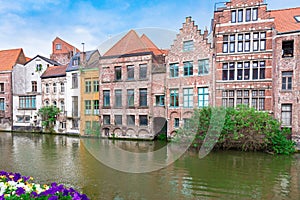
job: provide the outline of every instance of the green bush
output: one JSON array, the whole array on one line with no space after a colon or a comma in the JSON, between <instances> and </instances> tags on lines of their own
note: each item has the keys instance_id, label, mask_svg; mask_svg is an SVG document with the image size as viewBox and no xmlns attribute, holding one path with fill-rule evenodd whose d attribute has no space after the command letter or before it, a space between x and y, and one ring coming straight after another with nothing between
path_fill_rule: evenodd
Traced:
<instances>
[{"instance_id":1,"label":"green bush","mask_svg":"<svg viewBox=\"0 0 300 200\"><path fill-rule=\"evenodd\" d=\"M217 108L207 107L195 111L190 124L194 125L193 129L197 132L193 145L195 147L200 147L208 131L210 126L213 127L211 121L212 113L218 113L221 109L225 109L226 112L225 117L225 121L221 132L218 136L215 148L230 149L236 149L244 151L263 151L272 152L278 154L290 154L295 152L295 143L287 138L291 133L289 129L281 129L281 125L279 121L275 119L266 112L262 112L245 106L240 106L236 108ZM187 131L181 128L178 132L176 138L181 136ZM214 145L211 139L211 145ZM213 123L216 124L215 120Z\"/></svg>"}]
</instances>

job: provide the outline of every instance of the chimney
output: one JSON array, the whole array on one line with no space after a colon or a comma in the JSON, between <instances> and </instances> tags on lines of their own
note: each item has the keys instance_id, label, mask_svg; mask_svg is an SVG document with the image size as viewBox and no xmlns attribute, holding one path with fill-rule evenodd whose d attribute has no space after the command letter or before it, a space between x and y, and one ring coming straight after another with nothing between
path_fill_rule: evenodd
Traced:
<instances>
[{"instance_id":1,"label":"chimney","mask_svg":"<svg viewBox=\"0 0 300 200\"><path fill-rule=\"evenodd\" d=\"M205 28L204 35L203 35L205 39L208 35L208 33L207 26Z\"/></svg>"}]
</instances>

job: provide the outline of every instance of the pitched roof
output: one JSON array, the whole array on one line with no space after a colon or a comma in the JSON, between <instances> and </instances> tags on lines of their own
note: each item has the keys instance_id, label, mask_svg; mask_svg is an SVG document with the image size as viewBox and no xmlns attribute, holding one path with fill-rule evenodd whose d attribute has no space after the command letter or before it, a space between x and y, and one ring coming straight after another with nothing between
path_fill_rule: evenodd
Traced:
<instances>
[{"instance_id":1,"label":"pitched roof","mask_svg":"<svg viewBox=\"0 0 300 200\"><path fill-rule=\"evenodd\" d=\"M52 54L61 53L69 53L70 51L74 51L75 49L75 52L73 53L80 52L80 50L74 46L65 41L58 37L56 37L52 42ZM56 44L60 44L61 45L61 49L57 50L56 48Z\"/></svg>"},{"instance_id":2,"label":"pitched roof","mask_svg":"<svg viewBox=\"0 0 300 200\"><path fill-rule=\"evenodd\" d=\"M40 58L52 65L56 66L61 65L61 64L55 61L45 57L38 55L36 56L28 61L28 62L25 63L25 66L27 64L33 60L34 60L39 57Z\"/></svg>"},{"instance_id":3,"label":"pitched roof","mask_svg":"<svg viewBox=\"0 0 300 200\"><path fill-rule=\"evenodd\" d=\"M25 64L26 60L26 56L25 58L22 47L17 49L1 50L0 51L0 71L12 70L13 66L17 64Z\"/></svg>"},{"instance_id":4,"label":"pitched roof","mask_svg":"<svg viewBox=\"0 0 300 200\"><path fill-rule=\"evenodd\" d=\"M300 31L300 22L297 22L295 18L296 16L300 16L300 7L295 7L297 8L293 8L278 10L274 10L270 11L271 15L274 19L275 25L276 30L281 33L287 32Z\"/></svg>"},{"instance_id":5,"label":"pitched roof","mask_svg":"<svg viewBox=\"0 0 300 200\"><path fill-rule=\"evenodd\" d=\"M61 77L66 76L66 71L67 65L61 65L59 66L51 66L47 68L47 69L41 76L42 79L49 78Z\"/></svg>"},{"instance_id":6,"label":"pitched roof","mask_svg":"<svg viewBox=\"0 0 300 200\"><path fill-rule=\"evenodd\" d=\"M142 35L142 37L139 37L135 30L131 30L122 38L110 49L103 55L106 56L115 56L133 53L151 52L149 51L151 51L155 54L162 54L160 50L146 35Z\"/></svg>"}]
</instances>

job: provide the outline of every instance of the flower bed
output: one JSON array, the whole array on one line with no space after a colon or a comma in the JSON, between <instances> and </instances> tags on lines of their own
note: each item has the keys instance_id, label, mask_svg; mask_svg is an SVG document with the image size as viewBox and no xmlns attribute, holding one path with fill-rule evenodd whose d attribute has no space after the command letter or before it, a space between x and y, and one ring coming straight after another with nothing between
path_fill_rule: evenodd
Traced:
<instances>
[{"instance_id":1,"label":"flower bed","mask_svg":"<svg viewBox=\"0 0 300 200\"><path fill-rule=\"evenodd\" d=\"M58 185L57 183L52 183L50 186L37 184L32 182L33 178L31 177L22 176L18 173L8 173L4 171L0 171L0 200L32 200L30 199L39 200L90 200L85 194L81 194L72 188L66 188L62 185Z\"/></svg>"}]
</instances>

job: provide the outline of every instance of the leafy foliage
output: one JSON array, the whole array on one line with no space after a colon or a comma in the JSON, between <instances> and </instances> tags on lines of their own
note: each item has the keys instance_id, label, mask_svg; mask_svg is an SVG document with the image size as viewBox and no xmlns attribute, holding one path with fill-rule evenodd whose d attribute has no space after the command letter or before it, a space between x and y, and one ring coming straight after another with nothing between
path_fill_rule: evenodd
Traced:
<instances>
[{"instance_id":1,"label":"leafy foliage","mask_svg":"<svg viewBox=\"0 0 300 200\"><path fill-rule=\"evenodd\" d=\"M289 129L281 129L281 125L279 121L275 119L266 112L261 112L249 107L241 106L235 108L226 108L225 121L220 135L218 136L215 148L230 149L236 149L244 151L266 151L278 154L290 154L295 152L295 143L287 138L291 133ZM193 146L199 148L203 142L204 138L205 138L211 124L212 114L219 112L221 108L206 107L195 111L191 121L197 133L194 141ZM176 138L181 136L186 131L182 129L178 131ZM204 144L207 145L215 145L210 139L211 144Z\"/></svg>"},{"instance_id":2,"label":"leafy foliage","mask_svg":"<svg viewBox=\"0 0 300 200\"><path fill-rule=\"evenodd\" d=\"M55 106L46 106L39 109L38 114L41 116L42 120L42 125L46 132L50 132L52 133L56 131L54 131L54 127L56 120L57 116L60 112L60 110Z\"/></svg>"}]
</instances>

